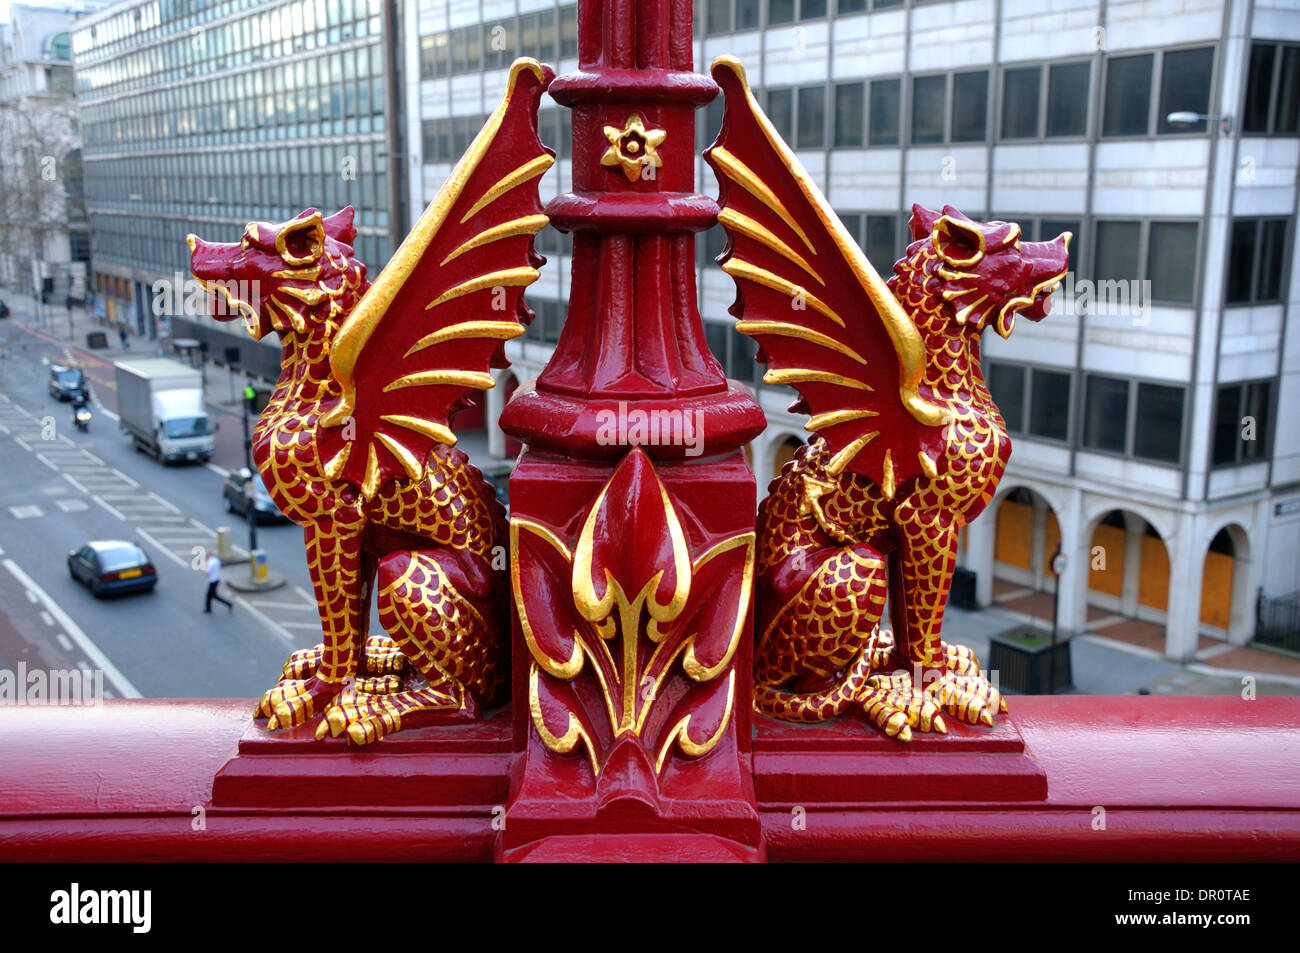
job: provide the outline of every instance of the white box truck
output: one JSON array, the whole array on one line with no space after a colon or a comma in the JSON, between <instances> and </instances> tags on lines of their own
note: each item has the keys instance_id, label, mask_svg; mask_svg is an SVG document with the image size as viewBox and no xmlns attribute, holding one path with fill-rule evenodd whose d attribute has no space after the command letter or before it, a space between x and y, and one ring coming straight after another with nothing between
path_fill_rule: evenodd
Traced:
<instances>
[{"instance_id":1,"label":"white box truck","mask_svg":"<svg viewBox=\"0 0 1300 953\"><path fill-rule=\"evenodd\" d=\"M115 362L119 414L121 429L130 434L136 449L149 452L163 462L186 460L205 461L211 459L214 450L213 427L205 408L201 371L173 360L160 358L142 358Z\"/></svg>"}]
</instances>

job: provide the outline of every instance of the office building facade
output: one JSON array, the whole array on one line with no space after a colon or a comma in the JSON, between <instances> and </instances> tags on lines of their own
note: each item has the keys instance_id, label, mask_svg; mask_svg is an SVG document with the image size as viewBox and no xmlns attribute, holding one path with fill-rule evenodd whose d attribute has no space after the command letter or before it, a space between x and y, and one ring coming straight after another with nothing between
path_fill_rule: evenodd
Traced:
<instances>
[{"instance_id":1,"label":"office building facade","mask_svg":"<svg viewBox=\"0 0 1300 953\"><path fill-rule=\"evenodd\" d=\"M139 332L198 338L218 360L229 346L242 348L241 363L263 375L274 375L280 359L274 341L254 345L239 329L169 306L156 316L154 286L189 276L186 234L194 232L212 240L236 240L249 220L281 221L313 205L327 214L350 203L357 209L357 254L375 276L390 255L403 213L392 197L393 164L402 158L392 119L396 39L386 38L387 0L126 0L78 23L73 40L86 169L86 189L97 291L114 301Z\"/></svg>"},{"instance_id":2,"label":"office building facade","mask_svg":"<svg viewBox=\"0 0 1300 953\"><path fill-rule=\"evenodd\" d=\"M89 6L83 2L77 7L35 7L17 3L9 7L9 22L0 24L0 141L3 145L3 160L0 164L0 284L51 303L84 296L89 244L83 192L81 145L73 83L71 31L75 18Z\"/></svg>"},{"instance_id":3,"label":"office building facade","mask_svg":"<svg viewBox=\"0 0 1300 953\"><path fill-rule=\"evenodd\" d=\"M1069 632L1121 633L1180 660L1221 655L1254 635L1256 604L1300 591L1300 438L1285 423L1300 404L1300 333L1296 333L1296 180L1300 157L1300 10L1283 0L947 0L701 0L696 7L697 70L725 52L739 56L768 113L882 275L904 254L910 204L954 205L974 218L1018 221L1030 240L1072 231L1071 273L1047 321L1021 322L1009 340L986 335L983 367L1016 446L996 500L964 533L961 564L977 573L976 598L1043 615L1050 611L1050 558L1060 543L1069 565L1060 582L1060 624ZM535 55L564 72L576 69L576 6L551 0L416 0L405 7L406 136L420 173L410 180L411 207L427 204L495 101L512 58ZM713 264L725 241L717 228L697 241L700 307L710 345L729 376L753 385L770 423L749 454L762 485L807 437L786 389L763 385L751 343L732 328L733 282ZM499 455L515 449L491 424L516 383L537 376L560 333L570 288L568 238L547 228L537 238L550 263L527 296L538 317L528 334L507 346L514 365L488 397L489 441ZM569 112L543 100L541 136L560 156L542 186L544 198L570 189ZM711 172L698 156L720 125L721 103L700 111L696 152L701 190L717 194Z\"/></svg>"}]
</instances>

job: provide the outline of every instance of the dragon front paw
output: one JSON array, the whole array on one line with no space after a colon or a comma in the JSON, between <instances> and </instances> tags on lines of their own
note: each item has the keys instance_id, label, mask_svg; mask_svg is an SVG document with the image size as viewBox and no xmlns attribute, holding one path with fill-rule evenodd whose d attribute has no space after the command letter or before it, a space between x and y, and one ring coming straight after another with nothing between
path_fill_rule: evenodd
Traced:
<instances>
[{"instance_id":1,"label":"dragon front paw","mask_svg":"<svg viewBox=\"0 0 1300 953\"><path fill-rule=\"evenodd\" d=\"M284 680L264 694L257 708L256 715L268 717L267 730L296 727L307 721L342 690L343 682L326 681L316 676L302 680Z\"/></svg>"},{"instance_id":2,"label":"dragon front paw","mask_svg":"<svg viewBox=\"0 0 1300 953\"><path fill-rule=\"evenodd\" d=\"M943 710L972 725L981 723L991 727L994 723L993 715L1006 711L1006 704L999 691L980 674L959 674L953 670L945 670L943 674L926 685L925 690Z\"/></svg>"},{"instance_id":3,"label":"dragon front paw","mask_svg":"<svg viewBox=\"0 0 1300 953\"><path fill-rule=\"evenodd\" d=\"M345 732L352 744L363 745L372 743L401 728L401 713L398 707L385 697L385 689L398 687L396 676L387 676L382 679L366 679L340 693L327 707L316 733L317 741L329 736L337 737Z\"/></svg>"},{"instance_id":4,"label":"dragon front paw","mask_svg":"<svg viewBox=\"0 0 1300 953\"><path fill-rule=\"evenodd\" d=\"M320 665L324 655L324 646L322 642L311 648L299 650L290 655L282 670L281 681L297 681L304 680L314 675Z\"/></svg>"},{"instance_id":5,"label":"dragon front paw","mask_svg":"<svg viewBox=\"0 0 1300 953\"><path fill-rule=\"evenodd\" d=\"M916 689L907 674L870 676L867 680L865 689L859 698L859 702L870 720L886 735L902 741L911 741L913 729L943 733L947 731L939 706L927 693Z\"/></svg>"}]
</instances>

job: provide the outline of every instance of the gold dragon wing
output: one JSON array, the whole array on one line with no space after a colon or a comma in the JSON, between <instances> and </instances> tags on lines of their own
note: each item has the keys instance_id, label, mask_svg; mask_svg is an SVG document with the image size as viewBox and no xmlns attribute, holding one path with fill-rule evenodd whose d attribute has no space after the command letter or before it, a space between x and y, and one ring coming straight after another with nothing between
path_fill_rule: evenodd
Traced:
<instances>
[{"instance_id":1,"label":"gold dragon wing","mask_svg":"<svg viewBox=\"0 0 1300 953\"><path fill-rule=\"evenodd\" d=\"M911 477L928 473L922 455L932 461L942 456L945 410L919 392L927 354L916 326L850 236L818 188L757 104L738 59L726 55L714 61L711 72L726 96L721 133L705 154L720 184L719 219L730 239L720 267L737 282L737 298L730 311L738 320L737 329L759 342L758 360L767 364L766 383L792 385L801 397L793 408L811 414L805 428L828 441L831 476L846 471L867 475L889 495Z\"/></svg>"},{"instance_id":2,"label":"gold dragon wing","mask_svg":"<svg viewBox=\"0 0 1300 953\"><path fill-rule=\"evenodd\" d=\"M417 223L331 342L330 368L342 391L339 401L321 418L318 444L328 477L345 479L369 498L389 479L400 475L419 480L428 452L435 443L455 444L450 418L468 393L493 387L492 367L505 367L504 342L523 333L532 316L523 299L524 288L539 277L538 267L545 261L533 250L534 235L547 224L538 195L539 178L554 163L554 153L538 139L536 117L539 100L554 74L535 60L523 58L514 62L500 103Z\"/></svg>"}]
</instances>

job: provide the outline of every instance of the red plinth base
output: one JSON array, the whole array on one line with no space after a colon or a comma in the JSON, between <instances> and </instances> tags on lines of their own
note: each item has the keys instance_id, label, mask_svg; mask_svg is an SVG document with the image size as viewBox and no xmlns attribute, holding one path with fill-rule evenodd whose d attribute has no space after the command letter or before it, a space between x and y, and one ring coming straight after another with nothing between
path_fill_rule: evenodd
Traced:
<instances>
[{"instance_id":1,"label":"red plinth base","mask_svg":"<svg viewBox=\"0 0 1300 953\"><path fill-rule=\"evenodd\" d=\"M826 725L796 725L755 716L754 766L759 798L764 806L928 802L1029 802L1046 800L1048 792L1047 774L1026 750L1024 739L1012 720L1001 716L994 727L970 726L948 717L948 734L916 733L912 742L903 744L885 737L862 720L847 717Z\"/></svg>"},{"instance_id":2,"label":"red plinth base","mask_svg":"<svg viewBox=\"0 0 1300 953\"><path fill-rule=\"evenodd\" d=\"M504 805L510 757L510 714L502 710L477 723L419 728L402 731L366 748L350 747L344 737L315 740L316 720L284 732L266 732L263 722L250 722L240 739L235 754L220 768L213 783L212 804L216 808L355 807L447 807Z\"/></svg>"},{"instance_id":3,"label":"red plinth base","mask_svg":"<svg viewBox=\"0 0 1300 953\"><path fill-rule=\"evenodd\" d=\"M994 729L952 728L952 738L919 738L909 747L887 744L855 720L801 728L754 718L752 770L762 837L746 843L683 823L678 831L602 831L556 825L549 835L518 844L529 828L505 813L508 782L523 769L506 714L498 714L479 725L401 731L368 750L342 750L337 741L250 732L251 700L112 700L97 708L17 706L0 709L0 748L7 756L0 778L0 860L83 861L279 861L626 860L915 861L945 864L1019 860L1214 861L1300 860L1300 698L1065 697L1012 697L1010 714ZM1022 755L1041 768L1047 779L1046 797L1024 797L1031 787Z\"/></svg>"}]
</instances>

